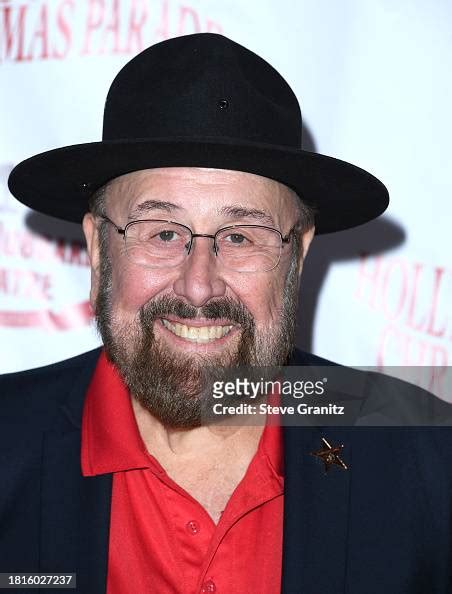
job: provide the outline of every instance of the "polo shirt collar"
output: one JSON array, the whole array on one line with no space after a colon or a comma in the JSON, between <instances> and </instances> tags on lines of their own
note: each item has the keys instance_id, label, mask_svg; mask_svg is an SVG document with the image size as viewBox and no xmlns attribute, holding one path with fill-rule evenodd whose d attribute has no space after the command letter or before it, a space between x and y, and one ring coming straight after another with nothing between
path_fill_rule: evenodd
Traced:
<instances>
[{"instance_id":1,"label":"polo shirt collar","mask_svg":"<svg viewBox=\"0 0 452 594\"><path fill-rule=\"evenodd\" d=\"M95 476L95 475L149 467L150 463L144 443L139 433L128 391L116 368L107 358L103 349L87 392L82 419L81 462L83 476Z\"/></svg>"}]
</instances>

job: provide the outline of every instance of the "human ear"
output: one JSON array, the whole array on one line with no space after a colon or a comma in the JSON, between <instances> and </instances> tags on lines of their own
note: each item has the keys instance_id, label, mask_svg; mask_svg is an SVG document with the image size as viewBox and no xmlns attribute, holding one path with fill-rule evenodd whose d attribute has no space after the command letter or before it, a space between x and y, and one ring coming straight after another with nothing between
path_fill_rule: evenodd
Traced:
<instances>
[{"instance_id":1,"label":"human ear","mask_svg":"<svg viewBox=\"0 0 452 594\"><path fill-rule=\"evenodd\" d=\"M298 278L298 282L300 282L300 279L304 261L306 257L313 238L315 233L315 226L313 226L308 229L302 232L299 237L299 249L297 267Z\"/></svg>"},{"instance_id":2,"label":"human ear","mask_svg":"<svg viewBox=\"0 0 452 594\"><path fill-rule=\"evenodd\" d=\"M83 219L82 225L87 245L87 250L91 268L91 279L90 300L93 310L96 301L99 289L100 269L99 235L98 226L96 225L95 218L91 213L86 213Z\"/></svg>"}]
</instances>

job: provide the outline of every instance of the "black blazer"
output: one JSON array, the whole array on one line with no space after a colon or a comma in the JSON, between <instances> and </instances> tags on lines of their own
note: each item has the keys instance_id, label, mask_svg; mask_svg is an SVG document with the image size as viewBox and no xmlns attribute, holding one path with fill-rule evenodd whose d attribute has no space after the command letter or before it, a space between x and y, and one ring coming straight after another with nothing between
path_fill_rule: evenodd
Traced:
<instances>
[{"instance_id":1,"label":"black blazer","mask_svg":"<svg viewBox=\"0 0 452 594\"><path fill-rule=\"evenodd\" d=\"M345 427L284 427L285 475L283 572L282 593L289 594L451 594L452 588L452 428ZM80 430L83 401L99 354L96 350L57 364L0 378L0 572L77 572L77 593L102 594L106 589L112 475L82 478L80 468ZM322 435L334 444L344 443L343 458L350 467L346 472L336 467L325 475L321 463L309 453L320 448ZM291 362L300 365L321 365L329 362L298 351Z\"/></svg>"}]
</instances>

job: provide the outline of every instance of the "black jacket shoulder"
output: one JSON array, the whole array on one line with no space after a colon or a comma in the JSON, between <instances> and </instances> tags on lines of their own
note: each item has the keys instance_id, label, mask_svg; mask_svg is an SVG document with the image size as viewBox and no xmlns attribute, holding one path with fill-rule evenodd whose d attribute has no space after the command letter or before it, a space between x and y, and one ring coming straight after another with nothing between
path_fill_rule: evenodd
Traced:
<instances>
[{"instance_id":1,"label":"black jacket shoulder","mask_svg":"<svg viewBox=\"0 0 452 594\"><path fill-rule=\"evenodd\" d=\"M99 348L66 360L45 366L24 371L7 374L0 376L0 424L5 425L12 424L29 425L37 428L46 429L42 424L48 424L53 412L59 407L66 405L69 413L73 413L76 418L83 405L83 396L88 386L96 365L100 352ZM70 399L75 393L76 399Z\"/></svg>"}]
</instances>

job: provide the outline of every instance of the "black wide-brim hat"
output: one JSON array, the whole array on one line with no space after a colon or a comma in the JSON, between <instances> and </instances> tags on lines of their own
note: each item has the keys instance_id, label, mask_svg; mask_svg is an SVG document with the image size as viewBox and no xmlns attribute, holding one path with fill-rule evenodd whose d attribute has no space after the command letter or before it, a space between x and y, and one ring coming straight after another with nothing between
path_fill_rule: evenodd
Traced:
<instances>
[{"instance_id":1,"label":"black wide-brim hat","mask_svg":"<svg viewBox=\"0 0 452 594\"><path fill-rule=\"evenodd\" d=\"M69 221L80 222L88 208L88 197L109 180L130 172L159 167L202 167L243 171L274 179L288 186L316 210L316 233L323 233L350 228L375 218L385 210L389 201L387 189L377 178L360 168L340 160L301 149L302 120L298 101L288 84L272 66L251 51L221 35L204 33L174 38L154 45L139 54L123 67L111 85L105 105L102 141L75 145L48 151L21 162L11 172L8 183L10 191L18 200L37 211Z\"/></svg>"}]
</instances>

